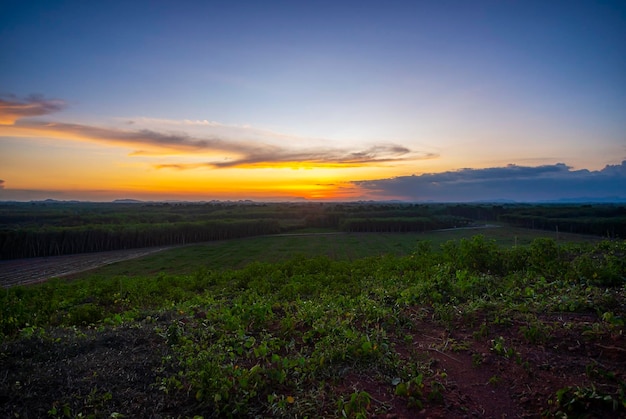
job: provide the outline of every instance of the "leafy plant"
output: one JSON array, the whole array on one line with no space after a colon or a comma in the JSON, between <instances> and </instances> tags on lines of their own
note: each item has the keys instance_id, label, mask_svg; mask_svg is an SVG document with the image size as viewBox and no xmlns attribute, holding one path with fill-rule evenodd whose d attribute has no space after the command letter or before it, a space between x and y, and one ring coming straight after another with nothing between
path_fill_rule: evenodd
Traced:
<instances>
[{"instance_id":1,"label":"leafy plant","mask_svg":"<svg viewBox=\"0 0 626 419\"><path fill-rule=\"evenodd\" d=\"M407 402L409 407L416 407L421 409L423 405L422 399L423 395L424 384L423 382L424 378L423 374L420 374L415 377L407 381L402 381L398 380L396 383L395 391L395 395L407 398Z\"/></svg>"},{"instance_id":2,"label":"leafy plant","mask_svg":"<svg viewBox=\"0 0 626 419\"><path fill-rule=\"evenodd\" d=\"M505 346L505 339L501 336L491 340L491 350L497 354L503 356L507 358L514 358L518 361L520 361L520 357L518 353L512 348Z\"/></svg>"},{"instance_id":3,"label":"leafy plant","mask_svg":"<svg viewBox=\"0 0 626 419\"><path fill-rule=\"evenodd\" d=\"M342 417L347 418L364 419L369 417L369 412L371 405L371 398L370 394L364 391L356 391L351 394L349 400L345 402L342 397L338 402L338 409Z\"/></svg>"},{"instance_id":4,"label":"leafy plant","mask_svg":"<svg viewBox=\"0 0 626 419\"><path fill-rule=\"evenodd\" d=\"M620 406L619 401L609 394L603 394L597 391L596 387L592 385L588 387L582 387L578 386L574 387L569 386L561 389L556 392L556 404L567 413L571 412L579 414L588 411L594 407L598 407L602 408L607 407L611 410L616 411Z\"/></svg>"}]
</instances>

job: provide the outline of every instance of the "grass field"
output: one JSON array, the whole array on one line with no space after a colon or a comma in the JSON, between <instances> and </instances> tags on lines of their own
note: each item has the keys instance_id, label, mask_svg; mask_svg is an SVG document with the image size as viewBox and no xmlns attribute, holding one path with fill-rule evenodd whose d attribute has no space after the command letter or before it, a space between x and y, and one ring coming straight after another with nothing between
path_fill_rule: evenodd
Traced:
<instances>
[{"instance_id":1,"label":"grass field","mask_svg":"<svg viewBox=\"0 0 626 419\"><path fill-rule=\"evenodd\" d=\"M527 245L535 238L546 238L558 239L555 232L496 226L497 227L459 229L421 233L312 233L256 237L191 245L132 260L117 263L73 276L77 278L85 278L93 275L110 277L143 275L155 273L178 274L188 274L203 270L216 270L240 268L254 261L275 262L287 260L296 256L314 257L325 256L340 260L354 260L359 258L389 254L400 256L407 255L415 251L418 241L430 241L434 249L438 249L440 245L450 240L458 240L480 234L488 240L494 240L498 245L506 247ZM575 234L559 233L558 242L592 242L600 240L595 237Z\"/></svg>"}]
</instances>

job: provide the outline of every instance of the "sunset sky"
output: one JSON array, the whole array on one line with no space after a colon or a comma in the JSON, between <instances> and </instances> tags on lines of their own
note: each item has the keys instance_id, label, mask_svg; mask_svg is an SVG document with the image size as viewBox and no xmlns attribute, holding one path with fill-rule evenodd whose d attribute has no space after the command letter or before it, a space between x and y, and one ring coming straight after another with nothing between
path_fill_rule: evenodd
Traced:
<instances>
[{"instance_id":1,"label":"sunset sky","mask_svg":"<svg viewBox=\"0 0 626 419\"><path fill-rule=\"evenodd\" d=\"M71 199L101 201L128 198L147 200L353 200L462 201L508 199L523 201L617 197L626 198L626 1L229 1L3 1L0 5L0 200Z\"/></svg>"}]
</instances>

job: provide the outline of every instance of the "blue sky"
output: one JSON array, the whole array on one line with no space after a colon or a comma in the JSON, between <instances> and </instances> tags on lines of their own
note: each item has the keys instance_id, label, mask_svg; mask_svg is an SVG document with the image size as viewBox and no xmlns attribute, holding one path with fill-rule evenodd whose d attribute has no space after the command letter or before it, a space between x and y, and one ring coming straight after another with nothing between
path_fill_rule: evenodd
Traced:
<instances>
[{"instance_id":1,"label":"blue sky","mask_svg":"<svg viewBox=\"0 0 626 419\"><path fill-rule=\"evenodd\" d=\"M266 198L271 199L416 199L426 195L420 182L399 191L368 188L370 184L391 185L391 180L441 173L469 174L493 168L567 166L572 173L597 172L626 160L626 3L622 1L440 1L165 2L7 1L0 5L0 90L5 122L0 128L0 199L58 198L109 199L128 197L156 199ZM439 199L454 200L458 192L452 188ZM621 184L610 183L608 193L619 195ZM533 194L513 194L512 198L533 199ZM500 199L501 190L494 189L489 199ZM38 105L38 112L16 111ZM579 196L590 196L582 182Z\"/></svg>"}]
</instances>

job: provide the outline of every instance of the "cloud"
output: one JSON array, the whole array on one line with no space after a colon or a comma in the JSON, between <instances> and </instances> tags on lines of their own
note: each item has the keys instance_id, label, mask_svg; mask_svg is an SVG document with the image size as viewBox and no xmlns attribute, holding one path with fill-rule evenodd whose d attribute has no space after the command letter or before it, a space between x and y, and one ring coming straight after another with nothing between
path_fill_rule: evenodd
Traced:
<instances>
[{"instance_id":1,"label":"cloud","mask_svg":"<svg viewBox=\"0 0 626 419\"><path fill-rule=\"evenodd\" d=\"M0 124L13 124L19 119L27 117L40 116L57 112L65 108L65 101L45 99L42 95L32 95L22 100L17 99L14 95L10 95L5 98L0 98Z\"/></svg>"},{"instance_id":2,"label":"cloud","mask_svg":"<svg viewBox=\"0 0 626 419\"><path fill-rule=\"evenodd\" d=\"M352 182L374 199L399 199L417 201L461 202L488 200L545 201L567 199L618 197L625 198L626 184L626 159L619 165L608 165L600 171L576 170L562 163L532 167L512 165L481 169L464 169L439 173L433 173L376 180L358 181Z\"/></svg>"},{"instance_id":3,"label":"cloud","mask_svg":"<svg viewBox=\"0 0 626 419\"><path fill-rule=\"evenodd\" d=\"M243 150L240 158L200 163L180 164L176 163L155 165L156 168L162 169L167 168L183 170L204 167L220 168L239 167L283 167L291 165L299 166L332 167L351 167L388 164L402 161L432 158L437 156L430 153L416 153L404 147L392 144L385 144L370 147L362 151L355 152L341 149L318 148L299 150L289 150L274 146L253 147L249 149Z\"/></svg>"},{"instance_id":4,"label":"cloud","mask_svg":"<svg viewBox=\"0 0 626 419\"><path fill-rule=\"evenodd\" d=\"M283 145L288 142L292 145L304 145L314 143L332 143L329 139L305 137L252 126L247 124L238 125L236 124L224 124L216 121L204 120L175 120L159 118L154 118L138 117L126 122L142 125L167 131L174 129L183 129L188 133L196 133L201 136L209 132L213 135L220 138L227 138L278 145Z\"/></svg>"},{"instance_id":5,"label":"cloud","mask_svg":"<svg viewBox=\"0 0 626 419\"><path fill-rule=\"evenodd\" d=\"M355 151L328 146L330 140L318 139L314 140L247 126L227 126L214 121L202 120L198 121L184 120L179 122L159 119L124 120L123 128L36 120L28 117L52 112L61 109L64 104L58 101L47 101L36 96L25 101L5 101L3 116L12 123L0 125L0 137L42 137L97 142L110 145L131 147L135 149L129 155L158 158L167 155L181 155L204 161L200 163L177 162L157 163L152 166L159 169L189 170L203 167L217 169L222 168L245 167L249 168L294 166L345 167L383 165L436 157L433 153L416 152L398 144L388 143L375 144ZM196 129L192 135L185 131L172 131L138 127L137 124L152 124L159 126ZM310 147L312 141L323 146ZM197 132L200 128L205 131Z\"/></svg>"},{"instance_id":6,"label":"cloud","mask_svg":"<svg viewBox=\"0 0 626 419\"><path fill-rule=\"evenodd\" d=\"M0 180L0 189L4 189L4 185L5 181L1 179Z\"/></svg>"},{"instance_id":7,"label":"cloud","mask_svg":"<svg viewBox=\"0 0 626 419\"><path fill-rule=\"evenodd\" d=\"M215 138L195 138L183 133L160 132L148 129L129 130L116 128L109 128L79 124L35 121L19 121L13 126L0 131L0 135L28 135L51 136L60 138L90 140L94 141L135 146L152 146L158 148L183 151L216 150L235 150L241 145L229 143Z\"/></svg>"},{"instance_id":8,"label":"cloud","mask_svg":"<svg viewBox=\"0 0 626 419\"><path fill-rule=\"evenodd\" d=\"M389 163L431 157L426 154L419 155L404 147L392 144L375 145L361 151L352 151L337 149L320 148L295 151L272 147L268 149L261 149L253 150L246 156L238 160L214 163L215 167L252 166L262 166L287 164L292 163L306 163L314 165L348 167Z\"/></svg>"},{"instance_id":9,"label":"cloud","mask_svg":"<svg viewBox=\"0 0 626 419\"><path fill-rule=\"evenodd\" d=\"M178 120L159 118L154 118L140 117L132 120L128 120L127 123L133 124L138 122L159 125L183 126L220 127L227 126L223 124L216 121L202 120L192 120L186 119L182 120Z\"/></svg>"}]
</instances>

